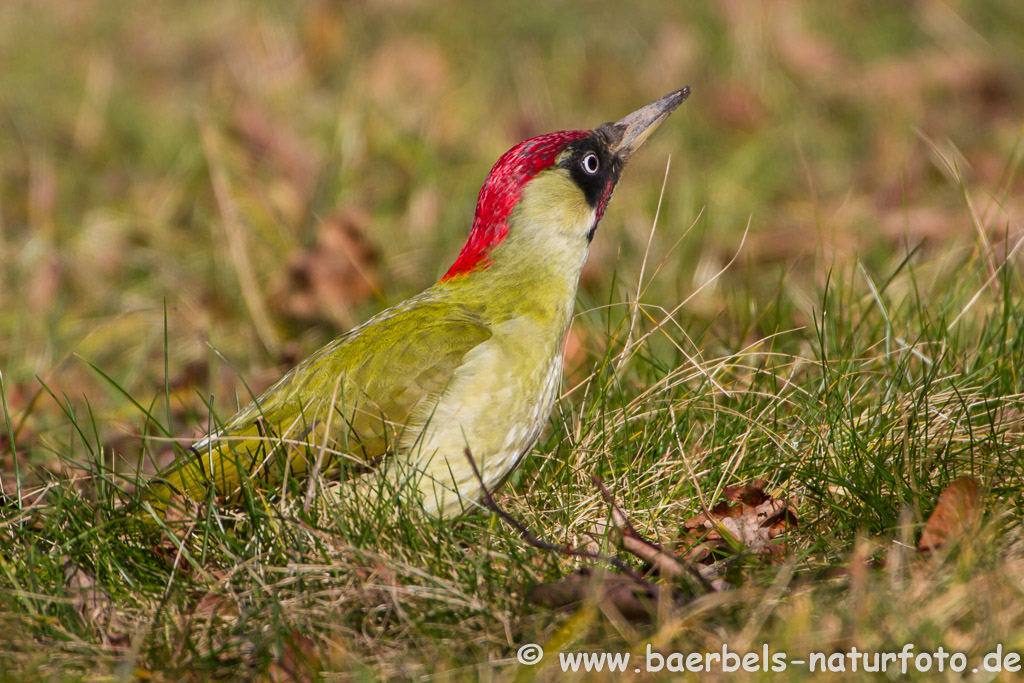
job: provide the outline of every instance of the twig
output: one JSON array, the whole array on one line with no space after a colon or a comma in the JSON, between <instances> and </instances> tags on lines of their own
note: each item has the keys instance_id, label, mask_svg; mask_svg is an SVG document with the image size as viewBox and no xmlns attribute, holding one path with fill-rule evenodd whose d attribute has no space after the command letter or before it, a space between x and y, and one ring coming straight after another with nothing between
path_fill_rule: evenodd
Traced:
<instances>
[{"instance_id":1,"label":"twig","mask_svg":"<svg viewBox=\"0 0 1024 683\"><path fill-rule=\"evenodd\" d=\"M539 538L530 532L525 525L505 511L496 503L481 476L470 449L467 447L464 452L482 491L484 505L517 530L525 541L534 547L558 553L565 556L584 558L609 563L623 573L657 594L657 587L640 573L616 558L596 553L574 549L550 543Z\"/></svg>"},{"instance_id":2,"label":"twig","mask_svg":"<svg viewBox=\"0 0 1024 683\"><path fill-rule=\"evenodd\" d=\"M621 532L624 549L652 564L662 577L672 580L688 573L699 581L708 592L717 592L711 583L690 563L667 552L659 545L647 539L638 532L622 509L616 503L613 495L600 478L591 474L591 478L612 510L612 521Z\"/></svg>"}]
</instances>

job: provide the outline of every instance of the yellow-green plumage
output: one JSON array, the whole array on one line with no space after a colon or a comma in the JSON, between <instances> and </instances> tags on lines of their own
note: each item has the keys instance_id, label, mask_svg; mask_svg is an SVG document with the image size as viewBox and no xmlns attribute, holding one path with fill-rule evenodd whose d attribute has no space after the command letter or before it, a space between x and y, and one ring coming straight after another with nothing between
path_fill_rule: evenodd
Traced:
<instances>
[{"instance_id":1,"label":"yellow-green plumage","mask_svg":"<svg viewBox=\"0 0 1024 683\"><path fill-rule=\"evenodd\" d=\"M426 511L447 516L469 509L482 493L463 452L470 447L488 489L499 486L537 441L551 411L560 384L563 338L570 322L577 284L595 227L626 160L649 132L689 94L686 88L593 133L552 134L515 147L496 164L481 195L473 237L449 275L419 295L381 313L313 354L211 436L193 446L193 455L161 473L145 490L144 497L162 511L176 494L201 499L208 495L237 496L243 478L259 489L274 490L286 478L306 477L316 465L324 473L344 472L350 477L390 476L395 484L406 478ZM593 181L576 168L588 145L600 150L604 175ZM541 168L535 156L535 141L543 141L552 157Z\"/></svg>"},{"instance_id":2,"label":"yellow-green plumage","mask_svg":"<svg viewBox=\"0 0 1024 683\"><path fill-rule=\"evenodd\" d=\"M422 296L382 314L329 344L291 371L256 401L234 416L216 435L195 445L196 456L162 474L163 485L193 497L203 497L212 484L219 495L229 495L238 488L241 476L251 477L254 483L269 488L282 481L286 465L292 477L308 473L321 446L327 443L323 471L340 464L333 451L343 451L354 461L370 463L381 455L408 421L417 405L442 392L468 350L490 337L490 331L470 316L442 317L449 308Z\"/></svg>"}]
</instances>

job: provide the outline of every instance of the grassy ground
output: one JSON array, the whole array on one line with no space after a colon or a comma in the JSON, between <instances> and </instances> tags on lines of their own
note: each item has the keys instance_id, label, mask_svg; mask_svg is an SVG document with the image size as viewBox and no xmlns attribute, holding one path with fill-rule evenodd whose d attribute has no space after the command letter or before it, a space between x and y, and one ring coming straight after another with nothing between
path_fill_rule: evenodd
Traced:
<instances>
[{"instance_id":1,"label":"grassy ground","mask_svg":"<svg viewBox=\"0 0 1024 683\"><path fill-rule=\"evenodd\" d=\"M1021 551L1024 320L1021 258L1024 8L1014 0L895 3L639 3L624 16L620 3L299 3L113 3L7 2L0 6L0 474L0 678L37 678L326 677L554 677L558 650L761 650L801 655L849 650L962 651L975 667L990 650L1024 651L1024 561ZM729 575L736 589L661 610L649 624L630 623L600 603L562 614L530 604L528 589L592 564L531 547L494 516L480 515L443 525L390 509L339 515L325 526L268 505L221 511L197 522L184 542L140 527L120 511L134 477L174 458L171 436L187 441L233 409L338 332L431 283L452 262L471 221L475 193L496 156L520 139L553 129L597 126L688 82L694 93L631 165L600 228L584 278L567 361L565 394L537 451L501 492L502 505L544 539L576 547L609 512L588 477L601 475L642 532L667 544L678 540L683 520L719 500L722 488L764 478L770 491L796 499L798 520L777 563L744 559ZM911 549L942 488L964 474L982 482L985 518L978 532L925 559ZM517 665L514 654L523 643L542 643L549 656L533 669Z\"/></svg>"}]
</instances>

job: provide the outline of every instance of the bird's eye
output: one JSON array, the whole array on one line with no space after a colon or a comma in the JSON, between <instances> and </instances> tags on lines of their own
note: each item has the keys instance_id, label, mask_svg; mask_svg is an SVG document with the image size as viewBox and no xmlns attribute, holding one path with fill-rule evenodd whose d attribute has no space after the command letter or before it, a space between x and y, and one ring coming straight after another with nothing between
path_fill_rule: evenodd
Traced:
<instances>
[{"instance_id":1,"label":"bird's eye","mask_svg":"<svg viewBox=\"0 0 1024 683\"><path fill-rule=\"evenodd\" d=\"M591 152L584 156L581 162L582 169L589 175L593 175L597 173L600 165L599 160L596 154Z\"/></svg>"}]
</instances>

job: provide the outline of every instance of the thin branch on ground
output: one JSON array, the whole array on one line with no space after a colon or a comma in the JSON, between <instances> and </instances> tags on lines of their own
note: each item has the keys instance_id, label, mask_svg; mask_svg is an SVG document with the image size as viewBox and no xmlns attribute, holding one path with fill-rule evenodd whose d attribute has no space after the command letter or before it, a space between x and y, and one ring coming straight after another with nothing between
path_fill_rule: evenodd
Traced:
<instances>
[{"instance_id":1,"label":"thin branch on ground","mask_svg":"<svg viewBox=\"0 0 1024 683\"><path fill-rule=\"evenodd\" d=\"M502 509L493 498L482 478L472 455L471 450L467 447L464 452L478 482L481 487L484 505L520 533L521 537L531 545L537 548L558 553L565 556L584 558L607 563L613 566L621 572L652 590L657 591L656 587L644 576L617 558L587 551L579 550L547 542L533 534L524 524Z\"/></svg>"},{"instance_id":2,"label":"thin branch on ground","mask_svg":"<svg viewBox=\"0 0 1024 683\"><path fill-rule=\"evenodd\" d=\"M612 510L612 522L619 530L622 536L622 544L624 549L652 565L662 577L672 580L689 573L709 592L716 592L716 590L697 568L690 563L665 551L663 547L647 539L637 531L625 513L617 504L611 492L597 475L591 475L591 479L598 488L601 494Z\"/></svg>"}]
</instances>

